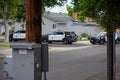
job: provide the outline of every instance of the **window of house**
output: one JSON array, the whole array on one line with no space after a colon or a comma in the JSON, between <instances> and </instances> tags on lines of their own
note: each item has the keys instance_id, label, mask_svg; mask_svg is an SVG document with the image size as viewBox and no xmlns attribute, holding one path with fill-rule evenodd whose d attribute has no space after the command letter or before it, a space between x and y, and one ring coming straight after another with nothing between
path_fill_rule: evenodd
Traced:
<instances>
[{"instance_id":1,"label":"window of house","mask_svg":"<svg viewBox=\"0 0 120 80\"><path fill-rule=\"evenodd\" d=\"M52 27L54 29L56 29L56 24L53 24Z\"/></svg>"}]
</instances>

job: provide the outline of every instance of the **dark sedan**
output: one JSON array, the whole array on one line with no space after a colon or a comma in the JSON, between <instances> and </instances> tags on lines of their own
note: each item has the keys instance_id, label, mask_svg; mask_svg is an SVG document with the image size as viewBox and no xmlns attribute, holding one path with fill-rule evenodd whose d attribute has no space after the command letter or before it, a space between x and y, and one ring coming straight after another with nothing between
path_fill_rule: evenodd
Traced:
<instances>
[{"instance_id":1,"label":"dark sedan","mask_svg":"<svg viewBox=\"0 0 120 80\"><path fill-rule=\"evenodd\" d=\"M98 34L96 35L98 36L92 37L91 36L90 42L93 44L100 43L98 44L103 44L107 42L106 32L102 32Z\"/></svg>"},{"instance_id":2,"label":"dark sedan","mask_svg":"<svg viewBox=\"0 0 120 80\"><path fill-rule=\"evenodd\" d=\"M91 37L90 42L93 44L100 43L98 44L103 44L107 42L107 33L105 32L100 32L97 36L93 37ZM118 44L120 43L120 33L116 32L115 35L115 43Z\"/></svg>"}]
</instances>

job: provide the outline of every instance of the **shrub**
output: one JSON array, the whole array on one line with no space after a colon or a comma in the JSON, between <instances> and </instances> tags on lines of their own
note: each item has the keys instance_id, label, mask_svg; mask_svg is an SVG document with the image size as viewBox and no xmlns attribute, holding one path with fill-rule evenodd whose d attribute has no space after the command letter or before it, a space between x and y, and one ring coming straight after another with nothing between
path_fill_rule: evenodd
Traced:
<instances>
[{"instance_id":1,"label":"shrub","mask_svg":"<svg viewBox=\"0 0 120 80\"><path fill-rule=\"evenodd\" d=\"M87 37L90 36L86 33L83 33L82 32L81 37Z\"/></svg>"},{"instance_id":2,"label":"shrub","mask_svg":"<svg viewBox=\"0 0 120 80\"><path fill-rule=\"evenodd\" d=\"M90 36L86 33L82 33L80 36L80 40L82 37L86 37L88 39L86 40L90 40L91 36Z\"/></svg>"}]
</instances>

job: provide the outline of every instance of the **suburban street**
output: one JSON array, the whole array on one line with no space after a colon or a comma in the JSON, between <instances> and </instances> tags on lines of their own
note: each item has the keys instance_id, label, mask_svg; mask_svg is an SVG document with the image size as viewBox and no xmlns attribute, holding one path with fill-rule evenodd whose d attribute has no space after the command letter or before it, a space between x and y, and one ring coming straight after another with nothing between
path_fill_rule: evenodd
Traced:
<instances>
[{"instance_id":1,"label":"suburban street","mask_svg":"<svg viewBox=\"0 0 120 80\"><path fill-rule=\"evenodd\" d=\"M107 64L106 47L106 45L91 45L91 46L83 48L77 47L75 49L75 47L68 50L63 51L53 52L51 50L49 57L50 62L49 63L49 72L47 74L47 79L50 80L101 80L99 79L103 80L107 80L106 72L107 70L106 66ZM120 46L119 43L116 47L117 59L117 65L119 65L120 61L119 56L120 58Z\"/></svg>"},{"instance_id":2,"label":"suburban street","mask_svg":"<svg viewBox=\"0 0 120 80\"><path fill-rule=\"evenodd\" d=\"M90 41L84 41L82 42L78 42L71 45L67 44L69 45L59 43L55 43L49 44L49 72L47 72L47 80L107 80L107 74L106 76L107 68L107 59L106 44L104 45L98 45L100 44L93 45L88 42ZM120 78L120 68L119 70L120 64L120 44L117 44L116 47L116 53L117 60L116 58L117 64L117 69L116 67L117 76L117 80L119 80ZM11 55L12 51L10 48L0 48L1 52L1 54ZM44 78L43 76L42 78Z\"/></svg>"}]
</instances>

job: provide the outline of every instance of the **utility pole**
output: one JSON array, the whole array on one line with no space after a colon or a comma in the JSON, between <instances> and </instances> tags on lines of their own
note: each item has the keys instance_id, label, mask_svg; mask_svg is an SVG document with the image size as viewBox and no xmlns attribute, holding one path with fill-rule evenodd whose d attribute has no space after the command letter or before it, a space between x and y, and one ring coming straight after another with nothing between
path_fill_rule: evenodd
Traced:
<instances>
[{"instance_id":1,"label":"utility pole","mask_svg":"<svg viewBox=\"0 0 120 80\"><path fill-rule=\"evenodd\" d=\"M41 35L42 29L41 31L42 27L42 24L41 26L42 20L42 0L26 0L26 43L27 41L29 45L33 45L37 47L38 48L34 49L33 48L34 56L32 54L32 56L34 60L34 73L33 77L34 75L34 80L41 80L41 74L42 76L41 67L41 50L39 46L37 45L32 44L32 42L34 42L38 44L41 44Z\"/></svg>"},{"instance_id":2,"label":"utility pole","mask_svg":"<svg viewBox=\"0 0 120 80\"><path fill-rule=\"evenodd\" d=\"M42 33L41 28L42 26L41 25L42 19L41 21L42 13L42 0L26 0L26 42L32 42L41 43L41 31Z\"/></svg>"}]
</instances>

